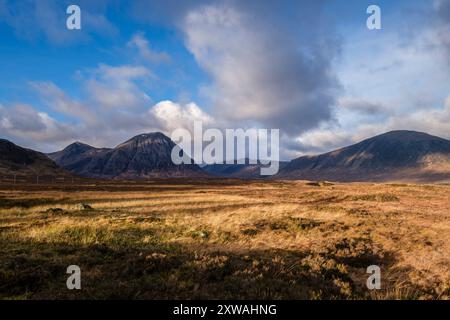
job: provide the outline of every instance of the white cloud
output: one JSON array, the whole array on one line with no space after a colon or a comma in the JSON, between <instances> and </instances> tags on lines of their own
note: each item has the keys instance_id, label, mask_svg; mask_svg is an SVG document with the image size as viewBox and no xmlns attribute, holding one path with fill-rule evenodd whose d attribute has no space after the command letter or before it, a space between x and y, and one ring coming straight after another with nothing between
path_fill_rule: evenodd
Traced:
<instances>
[{"instance_id":1,"label":"white cloud","mask_svg":"<svg viewBox=\"0 0 450 320\"><path fill-rule=\"evenodd\" d=\"M142 58L146 61L154 64L165 63L169 63L171 60L170 56L165 52L158 52L151 49L148 40L144 36L143 32L139 32L134 35L127 45L129 47L137 50L138 56Z\"/></svg>"},{"instance_id":2,"label":"white cloud","mask_svg":"<svg viewBox=\"0 0 450 320\"><path fill-rule=\"evenodd\" d=\"M306 132L295 139L291 144L293 156L297 157L306 154L314 154L326 152L345 146L354 142L354 140L351 133L340 127L330 127L326 128L322 127L317 129Z\"/></svg>"},{"instance_id":3,"label":"white cloud","mask_svg":"<svg viewBox=\"0 0 450 320\"><path fill-rule=\"evenodd\" d=\"M86 91L89 93L91 102L102 107L111 109L118 108L138 108L151 103L151 98L141 88L135 81L150 81L154 76L150 70L142 66L127 66L129 65L115 67L103 64L100 64L99 67L88 74L88 78L85 84Z\"/></svg>"},{"instance_id":4,"label":"white cloud","mask_svg":"<svg viewBox=\"0 0 450 320\"><path fill-rule=\"evenodd\" d=\"M59 113L75 117L81 119L88 122L92 120L95 116L87 106L80 102L73 100L58 87L54 83L46 81L47 82L31 82L30 84L32 88L36 90L39 95L50 108Z\"/></svg>"},{"instance_id":5,"label":"white cloud","mask_svg":"<svg viewBox=\"0 0 450 320\"><path fill-rule=\"evenodd\" d=\"M201 121L203 125L207 126L213 124L214 122L213 118L207 114L198 106L194 103L190 103L183 105L169 101L162 101L153 106L149 111L156 120L160 129L170 135L172 131L179 128L183 128L192 131L194 122L197 121Z\"/></svg>"}]
</instances>

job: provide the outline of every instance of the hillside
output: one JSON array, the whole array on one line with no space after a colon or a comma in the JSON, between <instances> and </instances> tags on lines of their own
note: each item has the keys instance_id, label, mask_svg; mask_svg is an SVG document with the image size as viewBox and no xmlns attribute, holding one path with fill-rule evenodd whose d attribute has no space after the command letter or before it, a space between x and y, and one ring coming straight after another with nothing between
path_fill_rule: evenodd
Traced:
<instances>
[{"instance_id":1,"label":"hillside","mask_svg":"<svg viewBox=\"0 0 450 320\"><path fill-rule=\"evenodd\" d=\"M276 178L341 181L400 181L427 182L448 181L450 177L450 141L424 133L412 131L393 131L367 139L354 145L316 156L304 156L293 160L279 172Z\"/></svg>"},{"instance_id":2,"label":"hillside","mask_svg":"<svg viewBox=\"0 0 450 320\"><path fill-rule=\"evenodd\" d=\"M38 175L41 176L65 176L69 173L61 169L51 160L44 154L33 150L20 147L9 141L4 139L0 139L0 175L7 175L34 176Z\"/></svg>"}]
</instances>

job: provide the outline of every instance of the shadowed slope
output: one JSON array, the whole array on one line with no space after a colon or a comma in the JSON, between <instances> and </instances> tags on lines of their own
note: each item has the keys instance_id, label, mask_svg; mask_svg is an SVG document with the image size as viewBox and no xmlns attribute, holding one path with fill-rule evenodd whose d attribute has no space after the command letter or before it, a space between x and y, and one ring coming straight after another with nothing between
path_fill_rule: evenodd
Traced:
<instances>
[{"instance_id":1,"label":"shadowed slope","mask_svg":"<svg viewBox=\"0 0 450 320\"><path fill-rule=\"evenodd\" d=\"M68 173L58 167L55 163L42 153L33 150L20 147L9 141L8 140L0 139L0 174L8 174L6 175L15 174L28 176L35 175L50 175L55 176L68 175Z\"/></svg>"},{"instance_id":2,"label":"shadowed slope","mask_svg":"<svg viewBox=\"0 0 450 320\"><path fill-rule=\"evenodd\" d=\"M175 143L167 137L161 133L150 133L136 136L119 145L113 149L100 149L79 143L73 144L60 151L48 155L58 163L58 164L70 171L87 177L114 178L138 178L157 177L200 176L205 175L197 165L175 165L171 159L171 153Z\"/></svg>"}]
</instances>

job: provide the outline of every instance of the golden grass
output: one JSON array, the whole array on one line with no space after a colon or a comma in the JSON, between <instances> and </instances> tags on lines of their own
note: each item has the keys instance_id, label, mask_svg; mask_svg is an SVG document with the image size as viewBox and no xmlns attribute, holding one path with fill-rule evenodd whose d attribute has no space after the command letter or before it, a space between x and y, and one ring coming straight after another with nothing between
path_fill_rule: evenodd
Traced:
<instances>
[{"instance_id":1,"label":"golden grass","mask_svg":"<svg viewBox=\"0 0 450 320\"><path fill-rule=\"evenodd\" d=\"M450 299L450 185L370 184L338 184L285 181L247 182L234 180L174 181L159 181L145 182L100 182L72 186L1 186L0 191L0 298L193 298L353 299ZM65 286L65 269L70 263L81 266L83 287L82 291L68 291ZM377 264L382 269L382 290L370 291L365 286L367 266ZM88 204L93 209L81 210L79 203Z\"/></svg>"}]
</instances>

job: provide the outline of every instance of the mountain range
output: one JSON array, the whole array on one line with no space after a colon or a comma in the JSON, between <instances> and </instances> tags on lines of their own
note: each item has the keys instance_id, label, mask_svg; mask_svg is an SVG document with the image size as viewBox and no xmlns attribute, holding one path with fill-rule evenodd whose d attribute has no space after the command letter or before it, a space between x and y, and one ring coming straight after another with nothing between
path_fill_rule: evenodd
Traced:
<instances>
[{"instance_id":1,"label":"mountain range","mask_svg":"<svg viewBox=\"0 0 450 320\"><path fill-rule=\"evenodd\" d=\"M250 179L259 178L261 164L217 164L200 167L195 164L174 165L171 159L171 152L175 144L171 139L159 132L137 135L113 148L96 148L78 141L59 151L47 155L28 149L22 148L6 140L0 140L0 174L18 173L31 175L36 173L54 175L67 174L67 171L83 177L98 178L136 179L178 177L221 177ZM450 181L450 140L419 132L401 130L403 131L393 131L370 138L350 146L315 156L303 156L288 162L280 162L280 169L278 174L269 178L276 179L320 180L350 182L355 181L373 181L446 182Z\"/></svg>"},{"instance_id":2,"label":"mountain range","mask_svg":"<svg viewBox=\"0 0 450 320\"><path fill-rule=\"evenodd\" d=\"M136 136L120 144L113 149L105 148L97 148L78 142L73 143L62 150L57 152L48 154L48 156L63 168L80 176L94 178L116 178L129 179L146 178L169 177L183 177L206 176L197 164L188 164L174 165L171 159L171 153L175 143L162 133L156 132L157 133L141 134Z\"/></svg>"}]
</instances>

